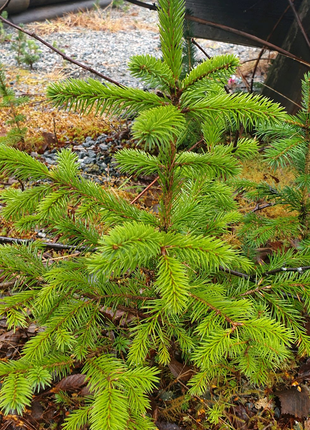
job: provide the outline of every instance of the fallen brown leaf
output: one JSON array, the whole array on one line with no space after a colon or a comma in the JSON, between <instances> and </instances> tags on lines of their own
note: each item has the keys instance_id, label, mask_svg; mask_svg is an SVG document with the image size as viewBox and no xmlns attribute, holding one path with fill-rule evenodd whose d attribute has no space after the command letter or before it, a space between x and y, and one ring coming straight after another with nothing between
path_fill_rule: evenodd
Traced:
<instances>
[{"instance_id":1,"label":"fallen brown leaf","mask_svg":"<svg viewBox=\"0 0 310 430\"><path fill-rule=\"evenodd\" d=\"M86 384L86 376L83 374L74 374L66 377L59 382L51 391L55 393L59 392L60 391L74 391L79 389L84 385Z\"/></svg>"},{"instance_id":2,"label":"fallen brown leaf","mask_svg":"<svg viewBox=\"0 0 310 430\"><path fill-rule=\"evenodd\" d=\"M287 389L282 390L275 393L280 400L281 404L281 413L291 415L296 418L302 419L308 416L310 411L310 403L309 390L307 386L303 385L303 386L294 387Z\"/></svg>"},{"instance_id":3,"label":"fallen brown leaf","mask_svg":"<svg viewBox=\"0 0 310 430\"><path fill-rule=\"evenodd\" d=\"M171 360L168 366L173 376L180 380L184 382L186 382L193 376L194 372L194 371L191 367L179 362L175 358L171 358Z\"/></svg>"}]
</instances>

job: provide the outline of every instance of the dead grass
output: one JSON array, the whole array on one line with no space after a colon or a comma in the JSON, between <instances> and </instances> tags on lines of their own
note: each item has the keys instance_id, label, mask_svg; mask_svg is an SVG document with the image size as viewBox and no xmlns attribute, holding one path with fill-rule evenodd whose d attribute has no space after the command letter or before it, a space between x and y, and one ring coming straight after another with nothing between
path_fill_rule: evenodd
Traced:
<instances>
[{"instance_id":1,"label":"dead grass","mask_svg":"<svg viewBox=\"0 0 310 430\"><path fill-rule=\"evenodd\" d=\"M6 74L7 82L14 81L13 89L17 95L26 95L30 97L30 102L22 106L18 107L18 112L26 116L26 120L23 125L28 128L27 134L25 139L26 143L25 148L20 148L29 152L34 151L42 152L47 149L62 146L73 141L81 143L88 136L95 137L102 133L110 131L113 126L113 122L107 122L103 116L95 116L93 112L83 116L78 113L55 109L47 100L45 94L46 88L48 84L66 78L61 72L50 73L45 75L17 68L11 68L6 70ZM9 108L2 108L0 111L0 135L5 135L9 128L6 122L10 119Z\"/></svg>"},{"instance_id":2,"label":"dead grass","mask_svg":"<svg viewBox=\"0 0 310 430\"><path fill-rule=\"evenodd\" d=\"M294 173L288 168L280 168L275 172L272 168L268 167L267 163L262 163L260 158L244 161L242 167L242 178L258 183L268 183L272 187L277 187L280 183L282 188L287 185L291 186L295 178ZM266 208L259 213L264 216L273 219L280 217L290 216L294 213L288 211L284 205L276 205ZM240 202L242 209L241 209L243 213L247 213L254 209L254 203L243 199Z\"/></svg>"},{"instance_id":3,"label":"dead grass","mask_svg":"<svg viewBox=\"0 0 310 430\"><path fill-rule=\"evenodd\" d=\"M138 19L138 13L133 11L131 12L117 11L117 15L110 6L105 9L94 9L86 11L81 11L77 13L69 13L62 17L49 21L33 23L27 27L32 31L39 35L47 35L58 32L64 32L81 31L81 29L85 29L97 31L105 31L116 32L121 30L124 31L142 30L158 31L157 26L150 24Z\"/></svg>"}]
</instances>

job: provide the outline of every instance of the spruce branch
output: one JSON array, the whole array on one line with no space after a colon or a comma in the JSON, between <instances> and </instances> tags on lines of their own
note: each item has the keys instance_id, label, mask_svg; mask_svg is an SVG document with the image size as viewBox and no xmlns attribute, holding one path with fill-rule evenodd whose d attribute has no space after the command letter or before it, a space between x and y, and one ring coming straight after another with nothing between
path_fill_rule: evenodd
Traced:
<instances>
[{"instance_id":1,"label":"spruce branch","mask_svg":"<svg viewBox=\"0 0 310 430\"><path fill-rule=\"evenodd\" d=\"M190 87L197 82L201 80L208 79L218 81L224 84L228 79L234 72L236 68L239 64L239 60L233 55L224 55L222 56L218 56L203 62L197 66L186 76L182 82L182 89L185 90Z\"/></svg>"},{"instance_id":2,"label":"spruce branch","mask_svg":"<svg viewBox=\"0 0 310 430\"><path fill-rule=\"evenodd\" d=\"M291 238L292 231L299 232L301 219L307 223L310 160L306 145L297 145L286 155L295 164L298 177L296 190L280 189L243 180L235 180L253 201L289 202L292 208L299 207L304 218L267 219L252 213L242 217L231 184L239 169L240 160L257 155L257 141L237 135L232 143L227 142L227 130L234 131L240 121L247 127L273 128L277 139L293 129L302 139L309 142L307 109L296 118L288 117L280 107L261 97L224 94L223 84L237 63L231 56L208 60L181 79L184 3L177 0L160 0L160 35L164 53L162 61L148 56L135 57L131 62L132 73L161 91L155 93L101 83L97 81L67 81L50 87L49 94L55 105L75 109L85 112L92 108L111 115L130 114L135 116L133 128L137 141L153 151L126 149L115 155L123 171L156 175L160 190L158 213L140 209L118 194L81 177L75 156L65 149L57 155L57 165L49 170L19 154L0 147L0 167L21 179L27 177L27 169L36 182L22 190L9 190L2 193L5 217L16 220L19 229L43 226L49 234L66 239L74 252L69 259L65 255L49 258L43 244L5 246L0 248L0 266L6 283L16 278L15 290L11 296L2 298L0 309L11 327L25 327L33 322L43 328L26 343L21 359L0 364L0 374L4 376L3 398L16 389L16 375L22 375L31 389L19 394L16 404L21 412L35 390L49 386L54 378L70 374L74 360L84 364L83 372L91 393L87 403L66 420L65 429L73 430L88 424L92 430L142 430L155 427L145 415L148 404L147 394L156 389L158 368L169 365L173 353L181 355L201 369L192 382L192 391L207 390L210 383L229 380L238 373L250 384L266 384L270 374L281 367L293 355L292 344L298 345L298 353L309 353L310 345L303 327L303 314L310 304L309 268L310 260L308 245L304 241L302 250L274 252L265 265L258 265L232 246L226 234L244 221L239 231L249 255L261 243L281 234ZM8 411L12 404L6 400L2 407ZM195 153L190 151L202 143L206 144ZM309 93L309 80L304 85L304 91ZM6 378L11 378L8 388Z\"/></svg>"},{"instance_id":3,"label":"spruce branch","mask_svg":"<svg viewBox=\"0 0 310 430\"><path fill-rule=\"evenodd\" d=\"M287 115L282 107L263 97L258 95L240 93L232 95L222 94L197 102L193 105L191 105L190 96L191 96L190 92L185 91L182 96L182 112L186 113L199 119L204 121L209 120L214 120L216 115L221 112L222 116L226 117L228 121L232 119L238 123L248 124L252 126L258 121L267 122L279 122L287 120Z\"/></svg>"},{"instance_id":4,"label":"spruce branch","mask_svg":"<svg viewBox=\"0 0 310 430\"><path fill-rule=\"evenodd\" d=\"M231 157L229 149L219 146L212 151L200 154L187 152L181 153L176 159L176 167L180 167L183 174L188 174L192 177L193 172L209 175L212 177L223 177L235 176L239 171L239 167L234 159Z\"/></svg>"},{"instance_id":5,"label":"spruce branch","mask_svg":"<svg viewBox=\"0 0 310 430\"><path fill-rule=\"evenodd\" d=\"M137 140L139 145L142 141L149 150L155 146L159 147L163 145L167 146L172 141L185 131L186 125L184 116L181 113L176 107L170 105L168 106L163 106L152 108L145 112L142 112L138 119L134 123L132 127L133 135Z\"/></svg>"},{"instance_id":6,"label":"spruce branch","mask_svg":"<svg viewBox=\"0 0 310 430\"><path fill-rule=\"evenodd\" d=\"M182 48L183 26L184 17L185 13L184 8L184 1L180 0L177 4L169 0L161 0L160 7L158 10L160 39L162 52L164 61L168 66L172 72L174 81L177 82L180 76L182 69Z\"/></svg>"},{"instance_id":7,"label":"spruce branch","mask_svg":"<svg viewBox=\"0 0 310 430\"><path fill-rule=\"evenodd\" d=\"M89 112L95 105L96 109L96 113L107 111L111 114L119 115L125 112L129 115L157 106L164 106L169 103L168 99L159 97L155 94L136 89L108 85L104 85L100 82L90 78L86 81L72 79L64 82L50 84L48 88L47 95L56 107L60 106L66 109L71 109L78 110L82 113Z\"/></svg>"},{"instance_id":8,"label":"spruce branch","mask_svg":"<svg viewBox=\"0 0 310 430\"><path fill-rule=\"evenodd\" d=\"M23 181L30 178L34 180L45 179L50 179L50 174L48 168L42 163L25 153L14 148L1 144L0 147L0 160L1 164L0 171L5 172L9 175L15 175L19 179Z\"/></svg>"},{"instance_id":9,"label":"spruce branch","mask_svg":"<svg viewBox=\"0 0 310 430\"><path fill-rule=\"evenodd\" d=\"M189 284L184 265L176 259L165 254L163 249L163 254L160 258L158 264L158 272L156 284L157 286L157 290L160 294L164 303L165 308L172 313L180 313L185 307L188 297Z\"/></svg>"},{"instance_id":10,"label":"spruce branch","mask_svg":"<svg viewBox=\"0 0 310 430\"><path fill-rule=\"evenodd\" d=\"M135 197L130 203L130 204L134 204L135 203L150 189L155 185L159 178L159 176L157 176L150 184ZM192 151L194 149L200 144L203 142L203 139L201 139L192 146L188 151Z\"/></svg>"},{"instance_id":11,"label":"spruce branch","mask_svg":"<svg viewBox=\"0 0 310 430\"><path fill-rule=\"evenodd\" d=\"M164 62L149 55L141 55L132 57L128 65L128 67L132 75L133 76L142 80L145 84L155 88L158 87L163 90L168 90L174 87L175 83L172 72L168 65Z\"/></svg>"},{"instance_id":12,"label":"spruce branch","mask_svg":"<svg viewBox=\"0 0 310 430\"><path fill-rule=\"evenodd\" d=\"M0 406L4 411L6 415L10 413L10 411L15 410L18 414L22 414L24 410L24 406L29 406L31 402L32 392L30 382L25 376L18 374L10 374L3 383L1 392L0 397Z\"/></svg>"},{"instance_id":13,"label":"spruce branch","mask_svg":"<svg viewBox=\"0 0 310 430\"><path fill-rule=\"evenodd\" d=\"M101 242L99 249L99 253L91 258L89 262L90 269L95 272L102 271L108 276L112 275L117 276L129 270L135 270L137 266L143 266L147 265L149 261L160 253L160 233L153 228L142 223L132 222L134 223L126 223L121 226L115 227Z\"/></svg>"},{"instance_id":14,"label":"spruce branch","mask_svg":"<svg viewBox=\"0 0 310 430\"><path fill-rule=\"evenodd\" d=\"M116 154L115 158L118 163L121 172L126 172L130 174L134 174L141 175L139 174L148 175L156 174L160 167L157 157L149 154L144 151L139 150L135 149L123 149Z\"/></svg>"},{"instance_id":15,"label":"spruce branch","mask_svg":"<svg viewBox=\"0 0 310 430\"><path fill-rule=\"evenodd\" d=\"M76 252L98 252L101 248L97 247L93 248L89 248L88 246L80 246L68 245L60 243L48 242L43 242L39 240L27 239L15 238L0 236L0 243L15 245L27 245L36 244L41 246L45 248L59 250L66 250ZM260 273L259 277L264 277L269 275L273 275L278 273L289 272L294 272L301 275L306 271L310 270L310 266L306 266L292 267L287 267L283 266L272 270ZM256 274L252 273L244 273L219 265L218 267L220 271L242 278L247 279L254 281ZM170 246L167 247L168 251L171 246Z\"/></svg>"}]
</instances>

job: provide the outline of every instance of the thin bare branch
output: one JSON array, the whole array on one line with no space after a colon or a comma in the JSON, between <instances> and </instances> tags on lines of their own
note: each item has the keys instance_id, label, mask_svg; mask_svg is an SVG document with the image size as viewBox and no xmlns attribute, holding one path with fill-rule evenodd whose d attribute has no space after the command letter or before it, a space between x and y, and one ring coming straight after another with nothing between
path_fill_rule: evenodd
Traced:
<instances>
[{"instance_id":1,"label":"thin bare branch","mask_svg":"<svg viewBox=\"0 0 310 430\"><path fill-rule=\"evenodd\" d=\"M260 276L262 276L273 275L282 272L297 272L301 274L305 271L306 271L310 270L310 266L302 266L300 267L283 267L265 272Z\"/></svg>"},{"instance_id":2,"label":"thin bare branch","mask_svg":"<svg viewBox=\"0 0 310 430\"><path fill-rule=\"evenodd\" d=\"M294 104L300 108L302 108L302 106L297 103L293 100L283 94L279 92L273 88L269 86L264 83L262 83L263 86L269 89L277 94L278 94L287 100ZM287 120L286 122L288 122Z\"/></svg>"},{"instance_id":3,"label":"thin bare branch","mask_svg":"<svg viewBox=\"0 0 310 430\"><path fill-rule=\"evenodd\" d=\"M9 4L11 0L6 0L6 1L0 8L0 15L4 10Z\"/></svg>"},{"instance_id":4,"label":"thin bare branch","mask_svg":"<svg viewBox=\"0 0 310 430\"><path fill-rule=\"evenodd\" d=\"M257 204L255 208L250 212L253 213L257 211L262 210L268 207L274 206L274 203L267 203L260 205L261 204Z\"/></svg>"},{"instance_id":5,"label":"thin bare branch","mask_svg":"<svg viewBox=\"0 0 310 430\"><path fill-rule=\"evenodd\" d=\"M257 59L256 60L253 70L253 71L250 83L250 93L253 93L254 80L258 66L259 63L262 58L263 55L266 49L265 46L261 49L261 50Z\"/></svg>"},{"instance_id":6,"label":"thin bare branch","mask_svg":"<svg viewBox=\"0 0 310 430\"><path fill-rule=\"evenodd\" d=\"M0 15L0 20L6 24L14 28L19 31L20 31L37 40L41 43L46 46L59 55L65 60L69 61L70 63L74 64L83 69L98 76L107 81L119 87L124 87L124 86L110 78L106 76L92 68L68 56L64 53L37 35L33 32L30 32L19 26L11 22Z\"/></svg>"},{"instance_id":7,"label":"thin bare branch","mask_svg":"<svg viewBox=\"0 0 310 430\"><path fill-rule=\"evenodd\" d=\"M156 5L154 3L152 4L147 3L137 0L125 0L131 3L141 7L147 8L147 9L156 11L158 9Z\"/></svg>"},{"instance_id":8,"label":"thin bare branch","mask_svg":"<svg viewBox=\"0 0 310 430\"><path fill-rule=\"evenodd\" d=\"M310 42L308 37L305 31L300 18L292 1L293 0L288 0L289 3L292 10L294 14L299 27L309 48L310 48Z\"/></svg>"},{"instance_id":9,"label":"thin bare branch","mask_svg":"<svg viewBox=\"0 0 310 430\"><path fill-rule=\"evenodd\" d=\"M67 245L59 243L45 242L40 242L44 247L57 250L66 250L81 251L90 250L90 247L83 246L79 247L72 245ZM10 244L27 245L35 242L39 242L32 239L27 239L15 238L0 236L0 244ZM97 248L91 248L92 251L97 250Z\"/></svg>"},{"instance_id":10,"label":"thin bare branch","mask_svg":"<svg viewBox=\"0 0 310 430\"><path fill-rule=\"evenodd\" d=\"M253 35L237 29L221 24L220 24L189 15L185 15L185 19L192 21L222 29L241 36L245 37L250 40L252 40L262 45L262 46L266 46L272 50L276 51L283 55L309 67L310 67L310 63L295 55L284 49L265 40Z\"/></svg>"},{"instance_id":11,"label":"thin bare branch","mask_svg":"<svg viewBox=\"0 0 310 430\"><path fill-rule=\"evenodd\" d=\"M201 47L201 45L196 42L194 38L192 38L191 41L207 58L209 59L213 58ZM224 84L224 88L227 94L230 94L230 92L227 86L225 85Z\"/></svg>"},{"instance_id":12,"label":"thin bare branch","mask_svg":"<svg viewBox=\"0 0 310 430\"><path fill-rule=\"evenodd\" d=\"M225 268L221 266L219 266L220 271L230 274L235 275L233 276L241 277L241 278L249 280L251 277L251 275L250 275L233 270Z\"/></svg>"},{"instance_id":13,"label":"thin bare branch","mask_svg":"<svg viewBox=\"0 0 310 430\"><path fill-rule=\"evenodd\" d=\"M150 184L135 197L130 203L131 204L133 204L137 202L151 187L158 181L159 177L158 175Z\"/></svg>"},{"instance_id":14,"label":"thin bare branch","mask_svg":"<svg viewBox=\"0 0 310 430\"><path fill-rule=\"evenodd\" d=\"M240 76L248 92L252 92L250 90L250 85L245 76L242 72L239 66L237 69L237 72Z\"/></svg>"},{"instance_id":15,"label":"thin bare branch","mask_svg":"<svg viewBox=\"0 0 310 430\"><path fill-rule=\"evenodd\" d=\"M191 40L194 45L209 59L213 58L201 47L201 45L196 42L194 38L191 39Z\"/></svg>"},{"instance_id":16,"label":"thin bare branch","mask_svg":"<svg viewBox=\"0 0 310 430\"><path fill-rule=\"evenodd\" d=\"M260 61L262 56L264 53L266 49L266 46L263 46L258 58L256 62L254 67L250 85L250 92L252 93L253 91L254 79L258 65ZM269 41L276 28L277 28L280 23L288 10L289 10L289 6L287 6L285 10L283 12L278 20L275 24L272 30L268 36L266 40Z\"/></svg>"}]
</instances>

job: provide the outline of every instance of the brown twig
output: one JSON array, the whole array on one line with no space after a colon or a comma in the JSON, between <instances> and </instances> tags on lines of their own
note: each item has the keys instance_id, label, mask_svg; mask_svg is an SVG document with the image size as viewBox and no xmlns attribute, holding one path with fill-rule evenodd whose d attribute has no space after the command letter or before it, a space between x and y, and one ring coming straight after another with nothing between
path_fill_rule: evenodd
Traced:
<instances>
[{"instance_id":1,"label":"brown twig","mask_svg":"<svg viewBox=\"0 0 310 430\"><path fill-rule=\"evenodd\" d=\"M83 251L88 250L91 248L85 246L79 247L72 245L66 245L59 243L44 242L40 242L44 247L57 250L64 250ZM35 240L31 239L27 239L15 238L0 236L0 244L16 244L20 245L24 244L27 245L36 242ZM97 250L97 248L94 249L92 248L93 251Z\"/></svg>"},{"instance_id":2,"label":"brown twig","mask_svg":"<svg viewBox=\"0 0 310 430\"><path fill-rule=\"evenodd\" d=\"M201 45L196 42L194 38L192 38L191 41L208 59L209 59L213 58L201 47Z\"/></svg>"},{"instance_id":3,"label":"brown twig","mask_svg":"<svg viewBox=\"0 0 310 430\"><path fill-rule=\"evenodd\" d=\"M292 268L283 267L276 269L271 270L260 274L247 274L219 266L220 271L248 280L254 282L257 275L261 278L265 276L272 275L283 272L296 272L300 274L301 274L306 271L310 270L310 266L290 267Z\"/></svg>"},{"instance_id":4,"label":"brown twig","mask_svg":"<svg viewBox=\"0 0 310 430\"><path fill-rule=\"evenodd\" d=\"M267 203L265 204L260 205L258 203L255 208L250 212L253 213L257 211L262 210L268 207L270 207L274 205L274 203Z\"/></svg>"},{"instance_id":5,"label":"brown twig","mask_svg":"<svg viewBox=\"0 0 310 430\"><path fill-rule=\"evenodd\" d=\"M250 92L252 93L253 91L254 79L258 65L261 59L261 58L265 51L266 50L266 46L263 46L261 51L260 52L254 67L251 80L250 87ZM267 42L269 41L272 36L272 35L282 20L289 8L289 6L287 6L283 13L281 15L277 22L275 24L273 28L267 38Z\"/></svg>"},{"instance_id":6,"label":"brown twig","mask_svg":"<svg viewBox=\"0 0 310 430\"><path fill-rule=\"evenodd\" d=\"M4 9L8 6L11 0L6 0L6 1L0 8L0 15Z\"/></svg>"},{"instance_id":7,"label":"brown twig","mask_svg":"<svg viewBox=\"0 0 310 430\"><path fill-rule=\"evenodd\" d=\"M253 70L253 71L250 83L250 93L252 93L253 92L254 80L255 75L258 67L258 65L265 51L265 45L261 50L257 59L256 60Z\"/></svg>"},{"instance_id":8,"label":"brown twig","mask_svg":"<svg viewBox=\"0 0 310 430\"><path fill-rule=\"evenodd\" d=\"M310 48L310 42L308 37L305 31L300 18L292 1L293 0L288 0L290 6L294 14L299 27L309 48Z\"/></svg>"},{"instance_id":9,"label":"brown twig","mask_svg":"<svg viewBox=\"0 0 310 430\"><path fill-rule=\"evenodd\" d=\"M242 72L239 66L237 69L237 72L240 76L248 92L250 92L250 85L246 78Z\"/></svg>"},{"instance_id":10,"label":"brown twig","mask_svg":"<svg viewBox=\"0 0 310 430\"><path fill-rule=\"evenodd\" d=\"M151 183L130 202L130 204L133 204L137 202L151 187L158 181L159 177L158 175Z\"/></svg>"},{"instance_id":11,"label":"brown twig","mask_svg":"<svg viewBox=\"0 0 310 430\"><path fill-rule=\"evenodd\" d=\"M257 61L259 59L261 61L270 61L270 57L266 57L262 58L257 57L255 58L251 58L247 60L242 61L240 64L242 65L250 62Z\"/></svg>"},{"instance_id":12,"label":"brown twig","mask_svg":"<svg viewBox=\"0 0 310 430\"><path fill-rule=\"evenodd\" d=\"M56 143L59 143L56 130L56 120L54 114L52 118L53 120L53 124L54 138Z\"/></svg>"},{"instance_id":13,"label":"brown twig","mask_svg":"<svg viewBox=\"0 0 310 430\"><path fill-rule=\"evenodd\" d=\"M221 266L219 266L220 271L237 276L238 277L249 280L251 277L252 276L244 273L243 273L230 269L225 268Z\"/></svg>"},{"instance_id":14,"label":"brown twig","mask_svg":"<svg viewBox=\"0 0 310 430\"><path fill-rule=\"evenodd\" d=\"M191 40L191 41L207 58L209 59L213 58L201 47L201 45L197 43L194 39L193 37ZM227 94L230 94L230 92L227 86L225 85L224 84L224 88Z\"/></svg>"},{"instance_id":15,"label":"brown twig","mask_svg":"<svg viewBox=\"0 0 310 430\"><path fill-rule=\"evenodd\" d=\"M84 64L68 56L64 53L37 35L33 32L30 32L6 19L0 15L0 20L6 24L16 29L16 30L20 31L37 40L41 43L46 46L59 55L65 60L69 61L70 63L74 64L83 69L98 76L107 81L119 87L124 88L124 86L110 78L97 71L91 67Z\"/></svg>"},{"instance_id":16,"label":"brown twig","mask_svg":"<svg viewBox=\"0 0 310 430\"><path fill-rule=\"evenodd\" d=\"M302 273L305 271L306 271L310 270L310 266L302 266L298 267L283 267L276 269L271 270L263 273L261 276L264 276L276 274L282 272L297 272L301 274Z\"/></svg>"},{"instance_id":17,"label":"brown twig","mask_svg":"<svg viewBox=\"0 0 310 430\"><path fill-rule=\"evenodd\" d=\"M222 29L241 36L245 37L258 43L263 46L265 45L271 49L278 52L283 55L309 67L310 67L310 63L284 49L265 40L246 32L221 24L216 23L193 16L185 14L185 19L207 25Z\"/></svg>"},{"instance_id":18,"label":"brown twig","mask_svg":"<svg viewBox=\"0 0 310 430\"><path fill-rule=\"evenodd\" d=\"M233 144L233 148L232 153L235 153L237 149L237 146L240 135L242 132L243 131L243 127L242 126L242 130L236 130L236 131Z\"/></svg>"},{"instance_id":19,"label":"brown twig","mask_svg":"<svg viewBox=\"0 0 310 430\"><path fill-rule=\"evenodd\" d=\"M201 139L197 142L196 142L193 146L188 149L188 152L193 150L195 148L200 144L204 142L204 139Z\"/></svg>"},{"instance_id":20,"label":"brown twig","mask_svg":"<svg viewBox=\"0 0 310 430\"><path fill-rule=\"evenodd\" d=\"M240 294L240 296L244 296L253 294L257 292L268 290L269 290L273 287L270 285L265 286L261 287L260 285L255 288L256 289L249 290L244 293Z\"/></svg>"},{"instance_id":21,"label":"brown twig","mask_svg":"<svg viewBox=\"0 0 310 430\"><path fill-rule=\"evenodd\" d=\"M3 289L8 288L14 285L15 283L15 281L7 281L5 282L1 282L0 284L0 288Z\"/></svg>"},{"instance_id":22,"label":"brown twig","mask_svg":"<svg viewBox=\"0 0 310 430\"><path fill-rule=\"evenodd\" d=\"M278 94L287 100L294 104L300 108L302 108L302 106L283 94L279 92L273 88L269 86L264 83L262 83L263 86L269 89L277 94Z\"/></svg>"}]
</instances>

